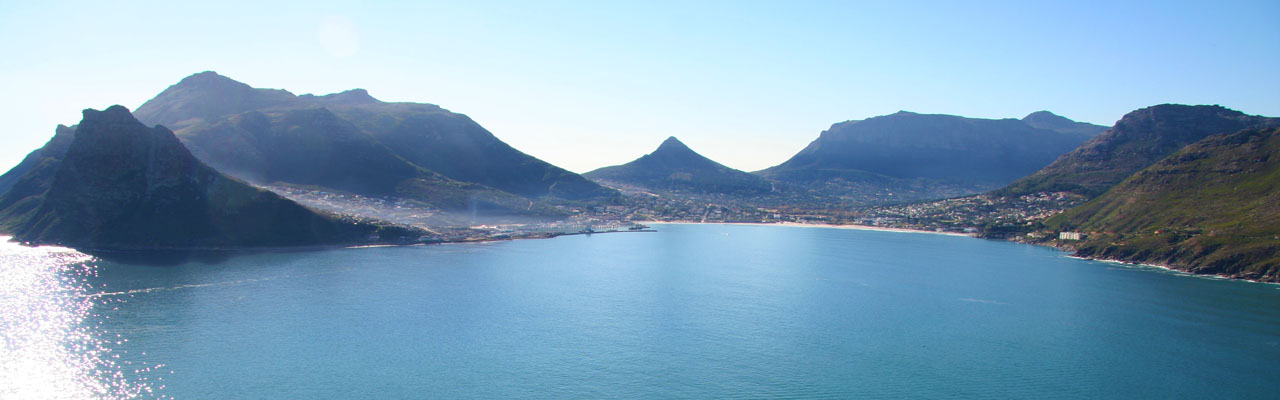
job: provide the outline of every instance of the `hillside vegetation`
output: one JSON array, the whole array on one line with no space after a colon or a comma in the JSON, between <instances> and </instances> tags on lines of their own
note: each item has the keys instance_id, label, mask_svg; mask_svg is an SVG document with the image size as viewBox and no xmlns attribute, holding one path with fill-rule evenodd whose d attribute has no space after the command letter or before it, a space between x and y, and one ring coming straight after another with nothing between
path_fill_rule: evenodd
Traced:
<instances>
[{"instance_id":1,"label":"hillside vegetation","mask_svg":"<svg viewBox=\"0 0 1280 400\"><path fill-rule=\"evenodd\" d=\"M1047 220L1044 225L1051 230L1084 232L1086 239L1074 245L1079 256L1167 265L1192 272L1219 274L1233 277L1280 282L1280 128L1246 130L1235 133L1210 137L1188 146L1152 166L1133 175L1099 197Z\"/></svg>"}]
</instances>

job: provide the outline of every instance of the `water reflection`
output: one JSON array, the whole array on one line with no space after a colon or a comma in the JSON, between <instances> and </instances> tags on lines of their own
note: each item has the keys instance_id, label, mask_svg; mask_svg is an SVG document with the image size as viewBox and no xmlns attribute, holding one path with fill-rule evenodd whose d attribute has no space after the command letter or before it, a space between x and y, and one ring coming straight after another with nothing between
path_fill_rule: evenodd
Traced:
<instances>
[{"instance_id":1,"label":"water reflection","mask_svg":"<svg viewBox=\"0 0 1280 400\"><path fill-rule=\"evenodd\" d=\"M164 385L151 382L149 377L163 372L164 365L135 365L113 347L125 343L126 338L106 333L100 325L107 316L94 313L96 309L110 309L123 299L86 295L91 289L86 281L97 273L91 256L69 249L53 247L26 247L7 241L8 237L0 237L0 398L29 399L57 399L165 397L157 393Z\"/></svg>"},{"instance_id":2,"label":"water reflection","mask_svg":"<svg viewBox=\"0 0 1280 400\"><path fill-rule=\"evenodd\" d=\"M223 251L95 251L85 251L95 258L111 262L134 265L163 267L174 266L194 262L209 264L219 264L246 252Z\"/></svg>"}]
</instances>

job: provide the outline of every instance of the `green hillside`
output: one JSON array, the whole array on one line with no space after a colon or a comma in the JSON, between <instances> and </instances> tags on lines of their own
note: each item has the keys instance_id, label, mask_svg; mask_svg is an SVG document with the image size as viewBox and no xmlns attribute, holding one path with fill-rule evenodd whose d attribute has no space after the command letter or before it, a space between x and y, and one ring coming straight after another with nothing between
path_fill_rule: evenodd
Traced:
<instances>
[{"instance_id":1,"label":"green hillside","mask_svg":"<svg viewBox=\"0 0 1280 400\"><path fill-rule=\"evenodd\" d=\"M1074 246L1079 256L1167 265L1186 271L1276 282L1280 280L1280 128L1245 130L1231 134L1212 136L1190 145L1123 181L1096 199L1046 220L1046 227L1055 231L1078 231L1087 235L1083 241L1061 243Z\"/></svg>"}]
</instances>

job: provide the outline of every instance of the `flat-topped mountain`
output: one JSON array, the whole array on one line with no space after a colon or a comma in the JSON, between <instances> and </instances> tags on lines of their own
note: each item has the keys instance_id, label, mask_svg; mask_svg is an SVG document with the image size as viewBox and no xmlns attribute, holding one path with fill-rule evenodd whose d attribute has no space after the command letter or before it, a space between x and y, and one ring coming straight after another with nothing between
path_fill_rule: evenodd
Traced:
<instances>
[{"instance_id":1,"label":"flat-topped mountain","mask_svg":"<svg viewBox=\"0 0 1280 400\"><path fill-rule=\"evenodd\" d=\"M323 108L342 122L334 122L330 116L314 115L325 120L310 124L293 124L288 136L295 140L306 140L310 137L327 135L321 129L342 125L342 130L359 132L370 137L395 155L421 169L438 173L453 180L483 185L513 194L536 199L557 199L574 201L615 199L618 192L600 186L576 174L547 163L514 149L464 115L453 113L434 105L411 103L388 103L377 100L361 89L321 96L308 95L296 96L284 90L258 89L212 72L203 72L183 79L140 107L137 112L138 118L146 123L163 125L174 128L182 140L217 134L207 126L243 125L244 121L260 118L245 113L264 113L270 115L299 110ZM187 143L195 154L211 164L224 166L241 160L213 159L213 155L226 153L226 149L204 149L208 144L243 145L235 139L203 139ZM370 165L366 174L382 173ZM187 129L200 131L200 135L187 135ZM335 166L326 170L342 169Z\"/></svg>"},{"instance_id":2,"label":"flat-topped mountain","mask_svg":"<svg viewBox=\"0 0 1280 400\"><path fill-rule=\"evenodd\" d=\"M60 157L48 146L41 150L50 153L43 162L23 175L10 191L0 197L0 228L22 241L95 249L170 249L257 246L289 246L361 242L379 227L319 214L293 202L222 175L193 157L172 132L162 126L150 128L137 121L123 106L113 106L103 111L86 110L64 153Z\"/></svg>"},{"instance_id":3,"label":"flat-topped mountain","mask_svg":"<svg viewBox=\"0 0 1280 400\"><path fill-rule=\"evenodd\" d=\"M1127 114L1105 133L1097 136L1038 171L1015 182L995 193L1010 196L1041 192L1070 192L1091 196L1097 196L1132 174L1149 166L1187 145L1212 135L1236 132L1244 129L1280 126L1280 119L1248 115L1219 106L1162 104L1137 110Z\"/></svg>"},{"instance_id":4,"label":"flat-topped mountain","mask_svg":"<svg viewBox=\"0 0 1280 400\"><path fill-rule=\"evenodd\" d=\"M1097 198L1049 219L1044 224L1055 231L1077 231L1086 233L1084 241L1075 244L1077 255L1134 262L1163 264L1189 271L1276 282L1280 280L1280 183L1280 128L1246 130L1231 134L1210 136L1186 147L1129 177ZM1222 110L1202 109L1195 111L1205 112Z\"/></svg>"},{"instance_id":5,"label":"flat-topped mountain","mask_svg":"<svg viewBox=\"0 0 1280 400\"><path fill-rule=\"evenodd\" d=\"M674 137L669 137L653 152L623 165L600 168L583 175L594 180L637 186L656 191L679 191L701 193L717 193L747 195L765 193L771 190L772 184L762 177L727 167L698 154Z\"/></svg>"},{"instance_id":6,"label":"flat-topped mountain","mask_svg":"<svg viewBox=\"0 0 1280 400\"><path fill-rule=\"evenodd\" d=\"M961 192L974 193L999 187L1043 167L1060 155L1078 146L1086 138L1080 135L1035 127L1024 121L1015 119L980 119L946 115L918 114L904 111L889 115L834 124L804 149L782 164L757 172L767 177L793 183L821 183L836 180L855 186L878 185L887 187L900 186L904 182L915 182L927 189L917 194L917 198L939 197L964 193L931 193L929 187L959 187Z\"/></svg>"}]
</instances>

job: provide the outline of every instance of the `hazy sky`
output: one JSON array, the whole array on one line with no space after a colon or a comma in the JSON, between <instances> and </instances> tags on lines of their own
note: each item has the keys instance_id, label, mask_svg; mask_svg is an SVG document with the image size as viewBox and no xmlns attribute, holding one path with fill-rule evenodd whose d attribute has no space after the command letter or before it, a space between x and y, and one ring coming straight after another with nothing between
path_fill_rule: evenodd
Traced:
<instances>
[{"instance_id":1,"label":"hazy sky","mask_svg":"<svg viewBox=\"0 0 1280 400\"><path fill-rule=\"evenodd\" d=\"M112 2L61 3L26 1L0 1L0 106L6 127L0 132L0 169L7 169L51 137L55 125L77 123L82 109L120 104L133 109L187 75L210 69L252 86L322 94L360 87L382 100L432 103L470 116L513 147L576 172L627 162L654 149L667 136L677 136L701 154L738 169L757 170L783 162L833 123L907 110L988 118L1018 118L1043 108L1073 119L1109 125L1130 110L1161 103L1218 104L1252 114L1280 116L1280 0L1252 2L1105 2L973 1L907 2L598 1L582 2L308 2L293 4L210 2L195 4Z\"/></svg>"}]
</instances>

